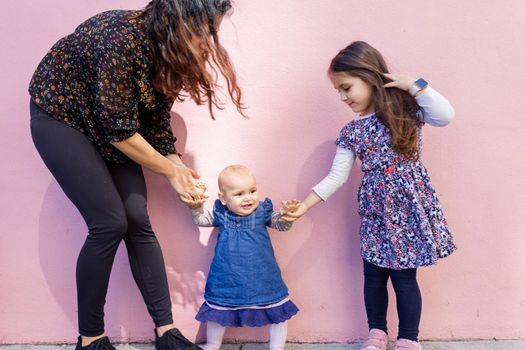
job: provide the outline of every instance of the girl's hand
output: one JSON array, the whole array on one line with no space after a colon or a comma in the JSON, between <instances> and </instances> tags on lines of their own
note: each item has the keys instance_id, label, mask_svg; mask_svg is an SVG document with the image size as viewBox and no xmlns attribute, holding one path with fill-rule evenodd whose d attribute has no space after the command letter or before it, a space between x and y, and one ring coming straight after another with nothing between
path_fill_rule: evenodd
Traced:
<instances>
[{"instance_id":1,"label":"girl's hand","mask_svg":"<svg viewBox=\"0 0 525 350\"><path fill-rule=\"evenodd\" d=\"M404 75L399 74L385 73L384 72L383 76L393 81L384 85L384 88L389 88L393 87L398 88L405 91L409 91L409 88L414 84L417 79Z\"/></svg>"},{"instance_id":2,"label":"girl's hand","mask_svg":"<svg viewBox=\"0 0 525 350\"><path fill-rule=\"evenodd\" d=\"M297 210L301 202L298 200L294 199L294 200L283 201L282 204L282 206L279 212L281 216L285 215L291 212L293 212Z\"/></svg>"},{"instance_id":3,"label":"girl's hand","mask_svg":"<svg viewBox=\"0 0 525 350\"><path fill-rule=\"evenodd\" d=\"M280 221L289 222L294 222L302 216L308 211L308 207L303 203L297 200L293 200L291 201L287 201L283 202L283 207L281 210L281 216Z\"/></svg>"},{"instance_id":4,"label":"girl's hand","mask_svg":"<svg viewBox=\"0 0 525 350\"><path fill-rule=\"evenodd\" d=\"M201 207L208 197L206 193L206 188L203 182L198 180L201 177L193 170L181 163L179 164L175 164L175 170L172 175L166 177L170 184L178 194L181 201L191 208L197 208Z\"/></svg>"}]
</instances>

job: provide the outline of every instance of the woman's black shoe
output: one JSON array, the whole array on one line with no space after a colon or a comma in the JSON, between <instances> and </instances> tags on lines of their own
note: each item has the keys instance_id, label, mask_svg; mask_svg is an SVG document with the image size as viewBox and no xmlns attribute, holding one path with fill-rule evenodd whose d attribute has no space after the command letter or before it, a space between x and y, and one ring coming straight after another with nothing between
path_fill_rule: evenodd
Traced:
<instances>
[{"instance_id":1,"label":"woman's black shoe","mask_svg":"<svg viewBox=\"0 0 525 350\"><path fill-rule=\"evenodd\" d=\"M190 341L182 335L180 331L176 328L172 328L164 333L161 337L156 336L155 346L157 350L203 350L201 348Z\"/></svg>"},{"instance_id":2,"label":"woman's black shoe","mask_svg":"<svg viewBox=\"0 0 525 350\"><path fill-rule=\"evenodd\" d=\"M81 337L79 336L75 350L116 350L116 348L112 346L110 342L108 337L106 336L103 337L94 341L88 345L83 347L81 341Z\"/></svg>"}]
</instances>

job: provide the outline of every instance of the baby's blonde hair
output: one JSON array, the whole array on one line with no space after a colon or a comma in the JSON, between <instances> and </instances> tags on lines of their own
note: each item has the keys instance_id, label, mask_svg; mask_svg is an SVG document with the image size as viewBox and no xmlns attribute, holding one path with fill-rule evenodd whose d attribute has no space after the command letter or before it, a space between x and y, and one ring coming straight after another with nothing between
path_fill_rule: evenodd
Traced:
<instances>
[{"instance_id":1,"label":"baby's blonde hair","mask_svg":"<svg viewBox=\"0 0 525 350\"><path fill-rule=\"evenodd\" d=\"M235 165L230 165L224 168L219 174L218 178L218 182L219 190L224 193L224 189L225 185L228 181L228 180L232 175L245 176L253 176L253 174L248 167L244 166L245 165L233 164Z\"/></svg>"}]
</instances>

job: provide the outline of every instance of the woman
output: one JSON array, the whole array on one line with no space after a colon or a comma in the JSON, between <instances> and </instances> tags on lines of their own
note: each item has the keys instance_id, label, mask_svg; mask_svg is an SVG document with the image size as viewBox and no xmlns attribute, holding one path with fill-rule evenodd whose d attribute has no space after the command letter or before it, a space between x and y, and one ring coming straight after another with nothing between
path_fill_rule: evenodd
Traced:
<instances>
[{"instance_id":1,"label":"woman","mask_svg":"<svg viewBox=\"0 0 525 350\"><path fill-rule=\"evenodd\" d=\"M212 106L222 107L216 96L216 73L220 72L226 80L230 97L242 115L241 92L227 54L219 42L217 32L222 19L231 8L230 0L153 0L141 11L111 11L100 13L83 23L71 34L59 40L45 56L35 72L29 87L31 98L31 130L34 143L44 162L68 197L82 214L89 231L77 262L77 286L79 329L77 349L114 349L104 334L104 304L112 265L117 248L122 238L126 244L133 275L156 327L156 346L158 350L198 348L179 333L173 323L170 298L162 253L149 221L146 206L146 189L141 166L165 176L182 201L189 206L202 202L195 172L185 166L174 146L175 138L170 126L170 110L175 100L181 101L185 94L199 104L207 103L213 118Z\"/></svg>"}]
</instances>

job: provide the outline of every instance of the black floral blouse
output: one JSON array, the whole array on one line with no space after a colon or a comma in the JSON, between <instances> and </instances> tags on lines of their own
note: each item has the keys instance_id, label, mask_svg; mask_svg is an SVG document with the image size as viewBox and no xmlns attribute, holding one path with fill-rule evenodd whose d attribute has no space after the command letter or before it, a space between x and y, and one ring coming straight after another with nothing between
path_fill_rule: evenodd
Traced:
<instances>
[{"instance_id":1,"label":"black floral blouse","mask_svg":"<svg viewBox=\"0 0 525 350\"><path fill-rule=\"evenodd\" d=\"M123 163L130 160L110 143L120 141L130 137L137 132L142 136L158 151L164 155L177 152L174 145L175 139L170 124L170 111L174 100L154 90L152 82L152 73L142 19L137 18L138 12L117 10L100 13L85 21L71 34L59 40L44 57L33 76L29 88L30 95L34 102L57 119L85 134L95 145L104 159L112 163Z\"/></svg>"}]
</instances>

